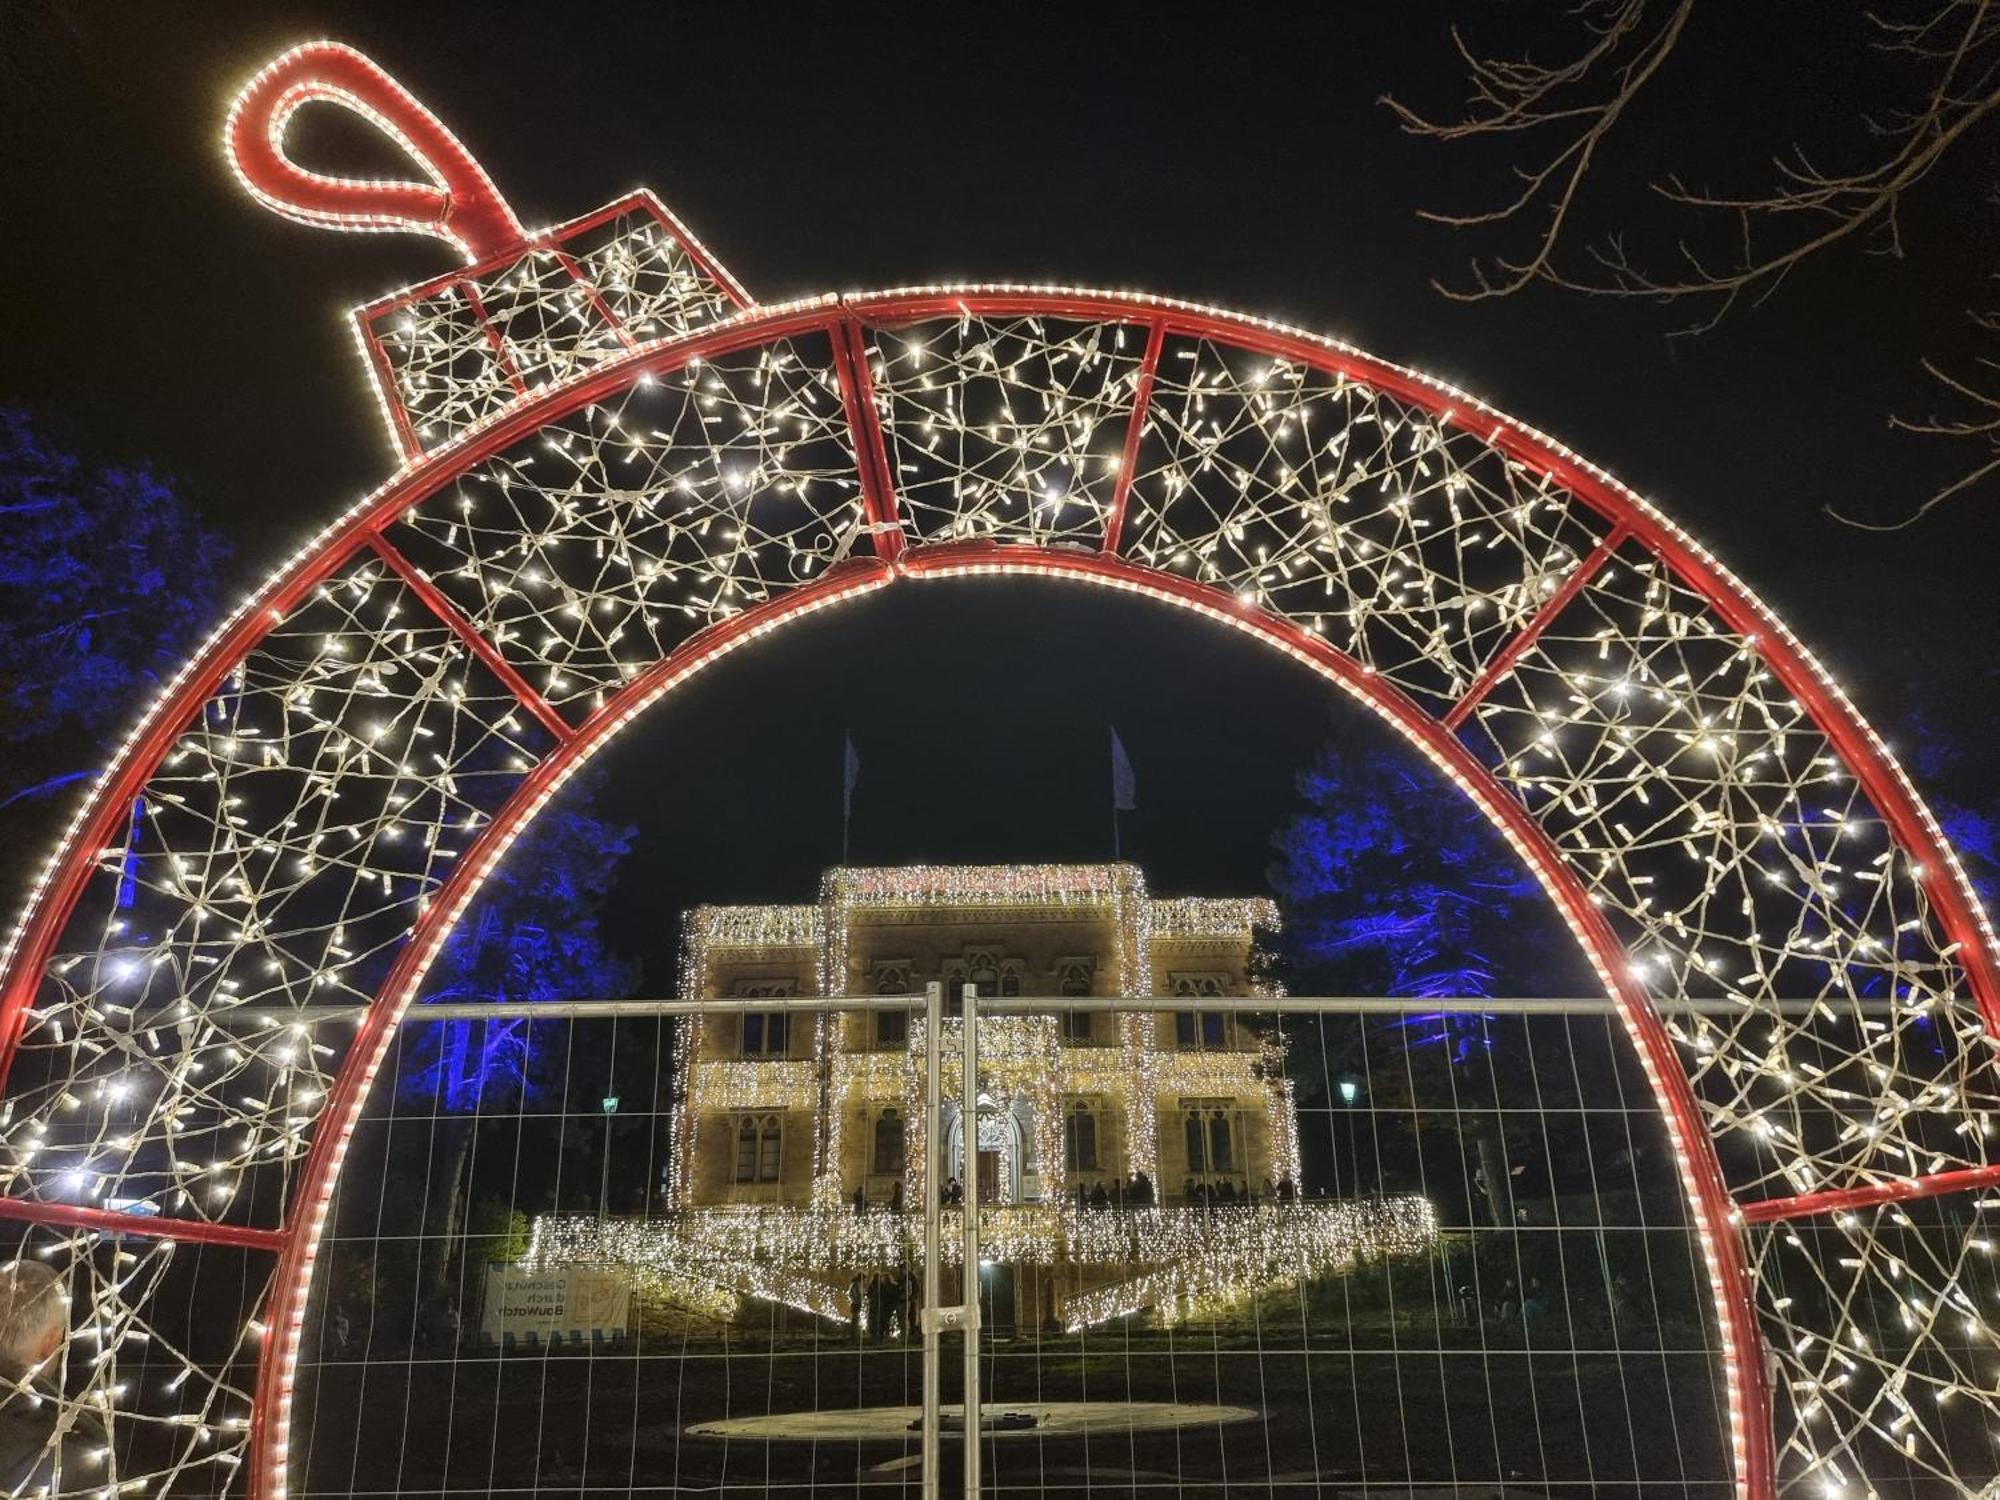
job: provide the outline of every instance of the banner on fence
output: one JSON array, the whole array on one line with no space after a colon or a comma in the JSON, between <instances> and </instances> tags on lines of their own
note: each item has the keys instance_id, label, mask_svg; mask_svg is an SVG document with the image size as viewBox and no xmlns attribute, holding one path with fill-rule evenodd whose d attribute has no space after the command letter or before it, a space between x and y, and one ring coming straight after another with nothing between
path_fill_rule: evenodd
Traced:
<instances>
[{"instance_id":1,"label":"banner on fence","mask_svg":"<svg viewBox=\"0 0 2000 1500\"><path fill-rule=\"evenodd\" d=\"M488 1267L482 1331L497 1342L507 1336L543 1340L625 1332L629 1322L631 1286L615 1273L586 1270L531 1270L508 1265Z\"/></svg>"}]
</instances>

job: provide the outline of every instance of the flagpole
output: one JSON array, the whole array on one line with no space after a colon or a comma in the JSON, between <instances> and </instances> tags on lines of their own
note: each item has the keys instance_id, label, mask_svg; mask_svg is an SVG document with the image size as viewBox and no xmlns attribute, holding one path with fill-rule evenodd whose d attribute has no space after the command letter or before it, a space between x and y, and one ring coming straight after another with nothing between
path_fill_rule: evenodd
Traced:
<instances>
[{"instance_id":1,"label":"flagpole","mask_svg":"<svg viewBox=\"0 0 2000 1500\"><path fill-rule=\"evenodd\" d=\"M1122 861L1121 825L1119 815L1122 810L1132 810L1136 805L1135 781L1128 757L1113 724L1110 730L1111 776L1111 803L1114 863Z\"/></svg>"}]
</instances>

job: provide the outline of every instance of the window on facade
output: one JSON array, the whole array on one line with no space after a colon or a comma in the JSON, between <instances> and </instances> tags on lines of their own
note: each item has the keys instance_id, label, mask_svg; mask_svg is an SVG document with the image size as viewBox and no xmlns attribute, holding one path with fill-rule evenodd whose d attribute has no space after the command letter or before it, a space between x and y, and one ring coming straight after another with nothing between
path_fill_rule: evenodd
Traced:
<instances>
[{"instance_id":1,"label":"window on facade","mask_svg":"<svg viewBox=\"0 0 2000 1500\"><path fill-rule=\"evenodd\" d=\"M999 992L1002 996L1017 997L1021 994L1021 983L1019 971L1009 966L1002 971L999 982Z\"/></svg>"},{"instance_id":2,"label":"window on facade","mask_svg":"<svg viewBox=\"0 0 2000 1500\"><path fill-rule=\"evenodd\" d=\"M972 984L980 997L993 997L999 993L1000 973L999 968L988 959L976 959L969 965L964 982Z\"/></svg>"},{"instance_id":3,"label":"window on facade","mask_svg":"<svg viewBox=\"0 0 2000 1500\"><path fill-rule=\"evenodd\" d=\"M1092 978L1090 965L1079 961L1066 961L1058 966L1058 995L1065 997L1087 997L1091 994ZM1063 1019L1063 1035L1068 1042L1087 1044L1094 1040L1096 1019L1093 1012L1078 1009L1065 1011Z\"/></svg>"},{"instance_id":4,"label":"window on facade","mask_svg":"<svg viewBox=\"0 0 2000 1500\"><path fill-rule=\"evenodd\" d=\"M742 1055L746 1057L781 1056L788 1051L790 1015L785 1012L752 1012L742 1016Z\"/></svg>"},{"instance_id":5,"label":"window on facade","mask_svg":"<svg viewBox=\"0 0 2000 1500\"><path fill-rule=\"evenodd\" d=\"M1235 1170L1233 1134L1228 1109L1211 1106L1190 1108L1183 1117L1190 1173L1227 1172Z\"/></svg>"},{"instance_id":6,"label":"window on facade","mask_svg":"<svg viewBox=\"0 0 2000 1500\"><path fill-rule=\"evenodd\" d=\"M1214 1171L1230 1171L1235 1169L1232 1134L1229 1116L1226 1112L1218 1110L1211 1113L1208 1121L1209 1143L1209 1157Z\"/></svg>"},{"instance_id":7,"label":"window on facade","mask_svg":"<svg viewBox=\"0 0 2000 1500\"><path fill-rule=\"evenodd\" d=\"M1226 1045L1229 1033L1229 1017L1223 1013L1212 1011L1183 1011L1176 1014L1176 1041L1182 1049L1220 1048Z\"/></svg>"},{"instance_id":8,"label":"window on facade","mask_svg":"<svg viewBox=\"0 0 2000 1500\"><path fill-rule=\"evenodd\" d=\"M899 1111L888 1107L876 1120L873 1144L872 1171L875 1175L892 1175L902 1172L905 1158L905 1122Z\"/></svg>"},{"instance_id":9,"label":"window on facade","mask_svg":"<svg viewBox=\"0 0 2000 1500\"><path fill-rule=\"evenodd\" d=\"M874 1013L872 1024L874 1045L880 1048L899 1047L906 1043L908 1034L908 1012L901 1010L882 1010ZM874 973L871 988L873 993L880 996L901 996L909 993L908 965L903 962L883 963Z\"/></svg>"},{"instance_id":10,"label":"window on facade","mask_svg":"<svg viewBox=\"0 0 2000 1500\"><path fill-rule=\"evenodd\" d=\"M782 1131L779 1116L770 1114L761 1116L745 1115L740 1118L736 1136L735 1181L739 1183L774 1183L779 1180L782 1152Z\"/></svg>"},{"instance_id":11,"label":"window on facade","mask_svg":"<svg viewBox=\"0 0 2000 1500\"><path fill-rule=\"evenodd\" d=\"M1228 1045L1231 1033L1230 1018L1221 1011L1189 1010L1176 1013L1176 1041L1181 1048L1218 1048ZM1225 982L1220 975L1180 975L1173 978L1172 989L1177 997L1222 997L1226 992Z\"/></svg>"},{"instance_id":12,"label":"window on facade","mask_svg":"<svg viewBox=\"0 0 2000 1500\"><path fill-rule=\"evenodd\" d=\"M1065 1160L1068 1170L1095 1170L1098 1164L1097 1149L1097 1123L1095 1115L1086 1104L1079 1102L1066 1114L1064 1122Z\"/></svg>"}]
</instances>

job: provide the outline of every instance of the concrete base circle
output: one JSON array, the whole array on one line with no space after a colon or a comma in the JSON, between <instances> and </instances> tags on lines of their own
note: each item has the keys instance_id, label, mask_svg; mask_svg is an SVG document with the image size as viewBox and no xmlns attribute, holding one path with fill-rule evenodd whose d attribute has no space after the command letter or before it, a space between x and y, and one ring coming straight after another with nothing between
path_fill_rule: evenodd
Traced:
<instances>
[{"instance_id":1,"label":"concrete base circle","mask_svg":"<svg viewBox=\"0 0 2000 1500\"><path fill-rule=\"evenodd\" d=\"M1259 1411L1241 1406L1169 1402L1108 1402L993 1402L982 1406L985 1437L995 1439L1086 1437L1165 1432L1183 1428L1224 1425L1258 1419ZM850 1441L915 1442L922 1409L914 1405L780 1413L693 1423L685 1429L689 1436L756 1441ZM961 1407L945 1406L946 1442L960 1440ZM989 1425L1013 1413L1034 1418L1033 1425Z\"/></svg>"}]
</instances>

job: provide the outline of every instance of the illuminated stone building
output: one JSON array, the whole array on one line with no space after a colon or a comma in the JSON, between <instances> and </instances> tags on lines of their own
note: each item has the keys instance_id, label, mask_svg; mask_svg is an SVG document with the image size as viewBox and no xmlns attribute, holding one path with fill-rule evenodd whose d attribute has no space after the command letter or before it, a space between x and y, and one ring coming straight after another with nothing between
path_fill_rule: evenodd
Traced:
<instances>
[{"instance_id":1,"label":"illuminated stone building","mask_svg":"<svg viewBox=\"0 0 2000 1500\"><path fill-rule=\"evenodd\" d=\"M814 905L701 907L686 917L682 995L716 1005L680 1024L667 1213L646 1222L545 1221L536 1250L546 1260L608 1260L640 1269L693 1295L731 1294L792 1305L826 1316L907 1322L908 1268L921 1263L923 989L930 980L996 997L1155 997L1159 1008L1030 1011L982 1017L973 1152L959 1104L961 1021L945 1021L945 1180L977 1178L988 1320L1074 1327L1150 1308L1170 1317L1374 1253L1420 1248L1435 1236L1428 1203L1416 1199L1361 1203L1301 1201L1295 1104L1278 1031L1200 1002L1257 993L1248 972L1254 927L1277 919L1267 899L1154 899L1135 865L832 869ZM781 997L911 995L911 1009L815 1013L761 1004ZM947 1211L946 1248L957 1259L958 1211Z\"/></svg>"}]
</instances>

